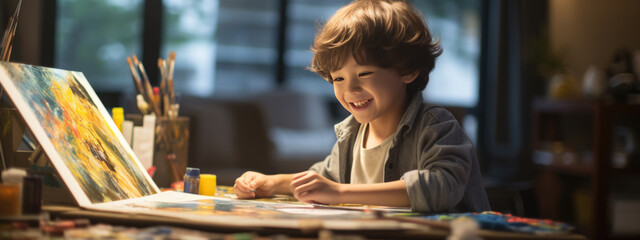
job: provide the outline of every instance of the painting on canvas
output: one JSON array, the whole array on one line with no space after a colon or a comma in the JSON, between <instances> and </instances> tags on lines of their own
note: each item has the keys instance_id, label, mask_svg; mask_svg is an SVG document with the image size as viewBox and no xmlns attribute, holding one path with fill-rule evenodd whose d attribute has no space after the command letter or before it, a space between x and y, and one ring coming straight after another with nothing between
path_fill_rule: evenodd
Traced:
<instances>
[{"instance_id":1,"label":"painting on canvas","mask_svg":"<svg viewBox=\"0 0 640 240\"><path fill-rule=\"evenodd\" d=\"M81 206L146 196L158 193L158 189L128 146L104 107L82 73L16 63L0 62L0 82L5 93L11 99L62 178L76 200Z\"/></svg>"}]
</instances>

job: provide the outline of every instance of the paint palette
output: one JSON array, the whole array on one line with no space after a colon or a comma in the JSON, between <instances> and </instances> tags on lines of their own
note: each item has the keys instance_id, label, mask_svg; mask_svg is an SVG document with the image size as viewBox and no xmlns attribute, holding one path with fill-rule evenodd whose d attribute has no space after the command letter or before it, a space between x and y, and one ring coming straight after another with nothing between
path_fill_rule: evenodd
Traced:
<instances>
[{"instance_id":1,"label":"paint palette","mask_svg":"<svg viewBox=\"0 0 640 240\"><path fill-rule=\"evenodd\" d=\"M449 222L459 218L470 218L476 220L482 229L491 230L538 234L558 234L569 233L574 229L571 225L561 222L544 219L539 219L519 217L508 214L504 214L499 212L485 211L487 212L474 213L444 214L424 216L422 218L439 221Z\"/></svg>"}]
</instances>

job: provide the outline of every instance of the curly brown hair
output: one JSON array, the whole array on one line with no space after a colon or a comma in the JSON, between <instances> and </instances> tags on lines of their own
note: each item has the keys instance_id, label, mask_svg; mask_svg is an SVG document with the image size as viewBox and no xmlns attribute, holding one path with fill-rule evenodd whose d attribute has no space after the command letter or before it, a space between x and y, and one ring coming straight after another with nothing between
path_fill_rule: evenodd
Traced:
<instances>
[{"instance_id":1,"label":"curly brown hair","mask_svg":"<svg viewBox=\"0 0 640 240\"><path fill-rule=\"evenodd\" d=\"M372 65L383 68L394 68L402 75L420 71L418 76L407 88L408 93L412 94L425 88L429 80L429 74L435 66L436 59L442 52L439 40L434 43L423 15L409 2L398 0L356 0L337 11L318 32L311 49L314 54L311 65L308 69L319 74L329 82L333 83L330 73L341 68L351 54L359 65Z\"/></svg>"}]
</instances>

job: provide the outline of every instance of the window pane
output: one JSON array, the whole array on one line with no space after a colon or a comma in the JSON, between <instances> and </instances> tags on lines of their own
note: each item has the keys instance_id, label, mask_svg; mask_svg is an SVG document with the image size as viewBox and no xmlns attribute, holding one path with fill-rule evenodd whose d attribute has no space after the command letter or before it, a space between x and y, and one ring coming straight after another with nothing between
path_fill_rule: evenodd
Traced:
<instances>
[{"instance_id":1,"label":"window pane","mask_svg":"<svg viewBox=\"0 0 640 240\"><path fill-rule=\"evenodd\" d=\"M414 2L426 17L430 30L436 40L440 38L443 52L436 62L436 66L430 77L430 81L424 94L426 100L450 106L473 107L477 104L478 96L480 41L480 0L454 0L448 1L423 0Z\"/></svg>"},{"instance_id":2,"label":"window pane","mask_svg":"<svg viewBox=\"0 0 640 240\"><path fill-rule=\"evenodd\" d=\"M164 10L163 19L164 23L163 28L163 45L161 49L161 58L167 59L171 51L176 52L176 62L174 68L174 85L177 92L192 95L211 95L214 90L215 63L216 45L215 32L216 34L219 6L218 0L164 0L163 5Z\"/></svg>"},{"instance_id":3,"label":"window pane","mask_svg":"<svg viewBox=\"0 0 640 240\"><path fill-rule=\"evenodd\" d=\"M186 94L204 96L209 96L215 93L221 93L256 92L269 90L275 87L276 40L278 17L278 0L264 0L260 1L244 0L165 0L164 31L164 45L162 51L163 58L167 56L169 51L177 51L177 56L175 68L176 90Z\"/></svg>"},{"instance_id":4,"label":"window pane","mask_svg":"<svg viewBox=\"0 0 640 240\"><path fill-rule=\"evenodd\" d=\"M299 91L324 95L333 97L333 89L330 84L317 74L305 69L311 65L312 54L310 50L317 30L317 26L323 24L341 7L351 2L350 0L327 0L323 1L307 0L289 1L289 17L287 25L287 48L285 53L286 67L286 83L288 88Z\"/></svg>"},{"instance_id":5,"label":"window pane","mask_svg":"<svg viewBox=\"0 0 640 240\"><path fill-rule=\"evenodd\" d=\"M55 67L69 70L82 71L96 91L108 91L119 92L123 89L132 89L133 85L126 60L127 56L135 53L140 55L142 34L141 26L142 12L142 0L58 0L55 52Z\"/></svg>"},{"instance_id":6,"label":"window pane","mask_svg":"<svg viewBox=\"0 0 640 240\"><path fill-rule=\"evenodd\" d=\"M217 37L218 42L216 81L216 92L252 92L268 90L276 86L275 76L277 55L277 29L279 18L279 0L222 0L220 4L219 29Z\"/></svg>"}]
</instances>

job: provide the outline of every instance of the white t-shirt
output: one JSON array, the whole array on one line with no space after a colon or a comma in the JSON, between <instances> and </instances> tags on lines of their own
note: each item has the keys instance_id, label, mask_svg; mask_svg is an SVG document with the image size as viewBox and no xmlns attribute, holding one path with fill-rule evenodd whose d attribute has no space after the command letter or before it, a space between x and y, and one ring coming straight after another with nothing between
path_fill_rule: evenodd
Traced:
<instances>
[{"instance_id":1,"label":"white t-shirt","mask_svg":"<svg viewBox=\"0 0 640 240\"><path fill-rule=\"evenodd\" d=\"M361 124L359 129L357 135L353 150L353 162L351 170L351 184L382 183L384 179L384 161L388 153L392 140L395 135L395 133L387 138L379 145L369 148L363 148L364 137L367 135L369 124Z\"/></svg>"}]
</instances>

